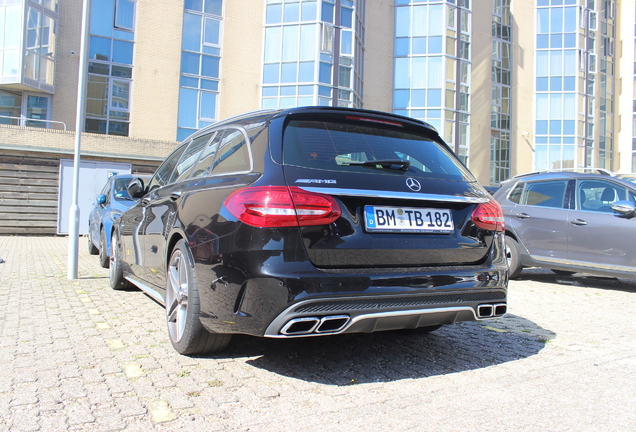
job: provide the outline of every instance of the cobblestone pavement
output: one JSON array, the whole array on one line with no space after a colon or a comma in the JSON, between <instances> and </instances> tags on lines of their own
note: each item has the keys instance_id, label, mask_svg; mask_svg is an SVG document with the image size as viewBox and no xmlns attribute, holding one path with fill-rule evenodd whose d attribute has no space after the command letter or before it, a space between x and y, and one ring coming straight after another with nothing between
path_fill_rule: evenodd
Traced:
<instances>
[{"instance_id":1,"label":"cobblestone pavement","mask_svg":"<svg viewBox=\"0 0 636 432\"><path fill-rule=\"evenodd\" d=\"M428 335L394 332L288 340L236 337L226 353L190 358L177 354L168 343L163 308L140 291L113 292L108 285L108 273L80 242L80 279L70 282L66 276L68 239L57 237L0 237L0 278L2 289L0 308L0 431L161 431L184 430L209 431L508 431L636 431L636 281L583 277L559 277L542 270L529 270L510 284L508 316L492 321L450 325Z\"/></svg>"}]
</instances>

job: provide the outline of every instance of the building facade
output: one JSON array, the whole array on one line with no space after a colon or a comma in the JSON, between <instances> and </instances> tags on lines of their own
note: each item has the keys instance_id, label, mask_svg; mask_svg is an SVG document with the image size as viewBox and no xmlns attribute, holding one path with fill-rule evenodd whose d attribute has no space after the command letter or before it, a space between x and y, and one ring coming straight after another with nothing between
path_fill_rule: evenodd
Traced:
<instances>
[{"instance_id":1,"label":"building facade","mask_svg":"<svg viewBox=\"0 0 636 432\"><path fill-rule=\"evenodd\" d=\"M484 184L496 185L514 175L535 170L600 167L623 172L636 171L636 105L634 56L636 16L633 0L492 0L487 6L464 0L91 0L86 71L87 80L83 126L85 133L166 142L178 142L201 127L230 116L257 109L311 105L358 107L393 112L429 122ZM74 126L80 52L81 0L0 0L0 124L32 128L57 129Z\"/></svg>"}]
</instances>

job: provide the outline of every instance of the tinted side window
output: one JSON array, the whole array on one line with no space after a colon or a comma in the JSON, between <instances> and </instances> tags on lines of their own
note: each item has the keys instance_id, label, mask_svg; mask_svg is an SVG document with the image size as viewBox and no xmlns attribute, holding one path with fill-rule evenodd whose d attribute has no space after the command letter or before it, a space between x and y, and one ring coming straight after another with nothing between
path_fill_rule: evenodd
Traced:
<instances>
[{"instance_id":1,"label":"tinted side window","mask_svg":"<svg viewBox=\"0 0 636 432\"><path fill-rule=\"evenodd\" d=\"M577 193L578 209L597 212L613 213L610 205L614 202L620 200L624 200L626 196L626 192L624 188L606 181L588 180L578 181Z\"/></svg>"},{"instance_id":2,"label":"tinted side window","mask_svg":"<svg viewBox=\"0 0 636 432\"><path fill-rule=\"evenodd\" d=\"M179 147L171 154L167 157L165 161L162 163L153 176L148 185L148 192L166 184L176 164L186 147L187 143L184 143Z\"/></svg>"},{"instance_id":3,"label":"tinted side window","mask_svg":"<svg viewBox=\"0 0 636 432\"><path fill-rule=\"evenodd\" d=\"M221 142L220 146L211 169L212 175L234 172L251 171L251 161L246 137L242 131L237 129L230 129Z\"/></svg>"},{"instance_id":4,"label":"tinted side window","mask_svg":"<svg viewBox=\"0 0 636 432\"><path fill-rule=\"evenodd\" d=\"M513 188L508 197L509 201L510 201L514 203L519 204L521 199L522 193L525 183L521 182L520 182Z\"/></svg>"},{"instance_id":5,"label":"tinted side window","mask_svg":"<svg viewBox=\"0 0 636 432\"><path fill-rule=\"evenodd\" d=\"M198 161L196 166L194 167L192 176L197 177L205 175L208 173L222 137L224 136L225 130L222 130L217 132L210 142L201 154Z\"/></svg>"},{"instance_id":6,"label":"tinted side window","mask_svg":"<svg viewBox=\"0 0 636 432\"><path fill-rule=\"evenodd\" d=\"M557 181L546 181L530 183L527 183L525 190L522 197L521 203L527 205L556 208L563 208L566 188L567 186L567 180L559 180Z\"/></svg>"},{"instance_id":7,"label":"tinted side window","mask_svg":"<svg viewBox=\"0 0 636 432\"><path fill-rule=\"evenodd\" d=\"M211 132L193 140L188 146L181 156L172 174L168 183L183 180L188 178L192 170L200 155L211 136Z\"/></svg>"}]
</instances>

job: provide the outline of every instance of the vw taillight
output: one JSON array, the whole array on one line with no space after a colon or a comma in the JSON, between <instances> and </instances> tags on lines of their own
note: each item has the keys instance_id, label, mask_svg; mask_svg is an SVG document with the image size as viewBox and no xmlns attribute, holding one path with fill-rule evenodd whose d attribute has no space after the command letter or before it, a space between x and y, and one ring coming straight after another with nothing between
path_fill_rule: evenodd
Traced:
<instances>
[{"instance_id":1,"label":"vw taillight","mask_svg":"<svg viewBox=\"0 0 636 432\"><path fill-rule=\"evenodd\" d=\"M489 230L505 232L505 223L502 209L497 201L492 199L485 203L477 204L471 215L472 220L477 227Z\"/></svg>"},{"instance_id":2,"label":"vw taillight","mask_svg":"<svg viewBox=\"0 0 636 432\"><path fill-rule=\"evenodd\" d=\"M237 190L227 197L224 203L229 212L243 222L249 225L259 227L281 227L327 225L333 222L341 216L341 210L332 196L324 194L319 194L305 191L298 187L276 186L259 186L257 187L249 187Z\"/></svg>"}]
</instances>

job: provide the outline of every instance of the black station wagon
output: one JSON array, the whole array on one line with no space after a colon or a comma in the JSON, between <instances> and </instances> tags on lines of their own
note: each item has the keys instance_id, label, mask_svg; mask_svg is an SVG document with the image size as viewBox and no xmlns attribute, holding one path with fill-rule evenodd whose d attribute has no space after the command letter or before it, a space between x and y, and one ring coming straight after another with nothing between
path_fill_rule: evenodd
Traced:
<instances>
[{"instance_id":1,"label":"black station wagon","mask_svg":"<svg viewBox=\"0 0 636 432\"><path fill-rule=\"evenodd\" d=\"M233 334L286 338L405 329L434 330L445 324L498 317L506 313L508 270L505 254L503 214L497 202L485 191L430 125L413 119L367 110L319 107L254 112L214 124L192 135L165 160L148 183L134 179L128 192L139 201L122 215L113 233L114 252L110 263L110 282L113 289L123 289L133 284L165 306L170 341L179 354L219 351L227 347Z\"/></svg>"}]
</instances>

